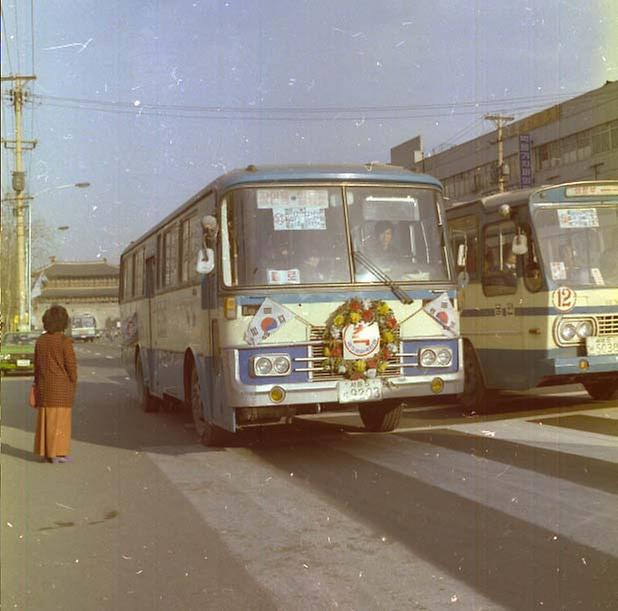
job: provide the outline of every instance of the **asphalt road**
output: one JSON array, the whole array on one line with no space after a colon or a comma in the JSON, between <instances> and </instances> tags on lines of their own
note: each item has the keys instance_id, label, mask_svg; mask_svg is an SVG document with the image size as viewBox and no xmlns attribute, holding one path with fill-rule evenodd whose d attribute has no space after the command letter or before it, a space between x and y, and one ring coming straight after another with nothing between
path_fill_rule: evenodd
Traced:
<instances>
[{"instance_id":1,"label":"asphalt road","mask_svg":"<svg viewBox=\"0 0 618 611\"><path fill-rule=\"evenodd\" d=\"M241 434L232 447L211 450L196 443L188 413L176 409L143 415L136 406L134 386L120 367L117 349L96 344L77 347L80 378L73 420L73 464L43 465L31 453L36 412L25 405L30 378L2 378L2 608L34 610L351 609L609 609L618 607L618 407L615 402L591 402L585 393L569 387L559 394L503 395L487 415L465 414L457 405L429 405L408 410L394 434L366 434L354 413L302 418L290 425L267 427Z\"/></svg>"}]
</instances>

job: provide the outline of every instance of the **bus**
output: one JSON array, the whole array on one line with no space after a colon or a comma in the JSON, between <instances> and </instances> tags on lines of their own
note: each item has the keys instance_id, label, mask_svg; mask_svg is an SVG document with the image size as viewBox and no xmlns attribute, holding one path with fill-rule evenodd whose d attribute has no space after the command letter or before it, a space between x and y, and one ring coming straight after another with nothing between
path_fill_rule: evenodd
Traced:
<instances>
[{"instance_id":1,"label":"bus","mask_svg":"<svg viewBox=\"0 0 618 611\"><path fill-rule=\"evenodd\" d=\"M160 398L181 401L191 409L196 430L204 445L219 445L240 429L333 409L358 409L363 424L370 431L391 431L398 425L404 400L463 391L463 379L454 269L448 245L441 185L436 179L394 166L370 164L354 166L248 166L217 178L125 249L121 256L120 301L123 337L122 360L136 379L142 410L155 411Z\"/></svg>"},{"instance_id":2,"label":"bus","mask_svg":"<svg viewBox=\"0 0 618 611\"><path fill-rule=\"evenodd\" d=\"M89 313L73 314L70 319L70 334L73 339L79 341L88 341L93 342L98 337L97 322L95 316Z\"/></svg>"},{"instance_id":3,"label":"bus","mask_svg":"<svg viewBox=\"0 0 618 611\"><path fill-rule=\"evenodd\" d=\"M464 347L465 390L460 399L469 407L485 407L496 390L522 390L561 384L581 383L594 400L606 400L615 397L618 389L618 181L587 182L561 184L495 194L446 205L450 237L458 272L460 318Z\"/></svg>"}]
</instances>

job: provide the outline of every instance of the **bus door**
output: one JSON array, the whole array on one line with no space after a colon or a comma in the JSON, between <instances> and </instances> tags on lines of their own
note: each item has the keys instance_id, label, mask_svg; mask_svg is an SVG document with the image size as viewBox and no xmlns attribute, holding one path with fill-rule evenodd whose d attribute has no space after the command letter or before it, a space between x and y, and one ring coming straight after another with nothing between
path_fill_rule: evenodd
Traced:
<instances>
[{"instance_id":1,"label":"bus door","mask_svg":"<svg viewBox=\"0 0 618 611\"><path fill-rule=\"evenodd\" d=\"M523 257L513 251L513 242L518 232L515 222L508 220L486 224L483 229L482 244L482 266L481 283L483 295L483 303L479 310L480 324L476 332L475 347L480 360L487 387L521 389L529 387L523 339L526 315L526 293L523 281Z\"/></svg>"}]
</instances>

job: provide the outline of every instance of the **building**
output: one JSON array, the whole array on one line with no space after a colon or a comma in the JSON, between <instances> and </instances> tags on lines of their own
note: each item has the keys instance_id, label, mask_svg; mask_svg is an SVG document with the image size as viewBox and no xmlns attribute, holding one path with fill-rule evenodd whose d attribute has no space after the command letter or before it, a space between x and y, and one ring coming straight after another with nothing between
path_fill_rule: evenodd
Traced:
<instances>
[{"instance_id":1,"label":"building","mask_svg":"<svg viewBox=\"0 0 618 611\"><path fill-rule=\"evenodd\" d=\"M119 266L109 264L106 260L91 262L60 262L51 257L50 264L33 273L32 306L32 319L35 328L42 328L41 318L46 309L53 304L63 305L71 315L83 313L91 313L96 317L98 329L111 328L120 318L118 301L119 287Z\"/></svg>"},{"instance_id":2,"label":"building","mask_svg":"<svg viewBox=\"0 0 618 611\"><path fill-rule=\"evenodd\" d=\"M502 128L504 155L503 175L506 190L570 181L618 178L618 81L608 81L602 87L508 124ZM446 196L455 199L463 199L498 191L498 129L432 156L424 156L419 136L391 148L391 163L432 175L443 182Z\"/></svg>"}]
</instances>

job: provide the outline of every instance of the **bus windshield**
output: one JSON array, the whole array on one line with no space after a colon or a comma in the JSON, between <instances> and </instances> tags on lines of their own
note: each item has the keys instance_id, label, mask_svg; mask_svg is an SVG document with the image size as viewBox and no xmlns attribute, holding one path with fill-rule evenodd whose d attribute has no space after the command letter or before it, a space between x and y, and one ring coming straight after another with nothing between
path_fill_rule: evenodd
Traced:
<instances>
[{"instance_id":1,"label":"bus windshield","mask_svg":"<svg viewBox=\"0 0 618 611\"><path fill-rule=\"evenodd\" d=\"M537 209L534 216L539 248L544 264L546 277L556 285L565 284L572 286L618 286L618 207L614 205L596 206L592 203L577 206L569 205Z\"/></svg>"},{"instance_id":2,"label":"bus windshield","mask_svg":"<svg viewBox=\"0 0 618 611\"><path fill-rule=\"evenodd\" d=\"M83 316L81 317L72 317L71 323L73 328L88 328L95 327L95 321L94 317L88 316Z\"/></svg>"},{"instance_id":3,"label":"bus windshield","mask_svg":"<svg viewBox=\"0 0 618 611\"><path fill-rule=\"evenodd\" d=\"M238 189L228 194L222 213L224 263L225 284L237 286L374 282L382 280L363 265L362 260L397 281L432 281L448 279L436 204L438 194L436 190L405 187L386 187L376 186L338 187L334 186L247 188ZM348 241L344 209L344 200L347 204L351 236ZM360 253L363 257L352 264L352 253ZM348 251L349 242L353 252Z\"/></svg>"}]
</instances>

